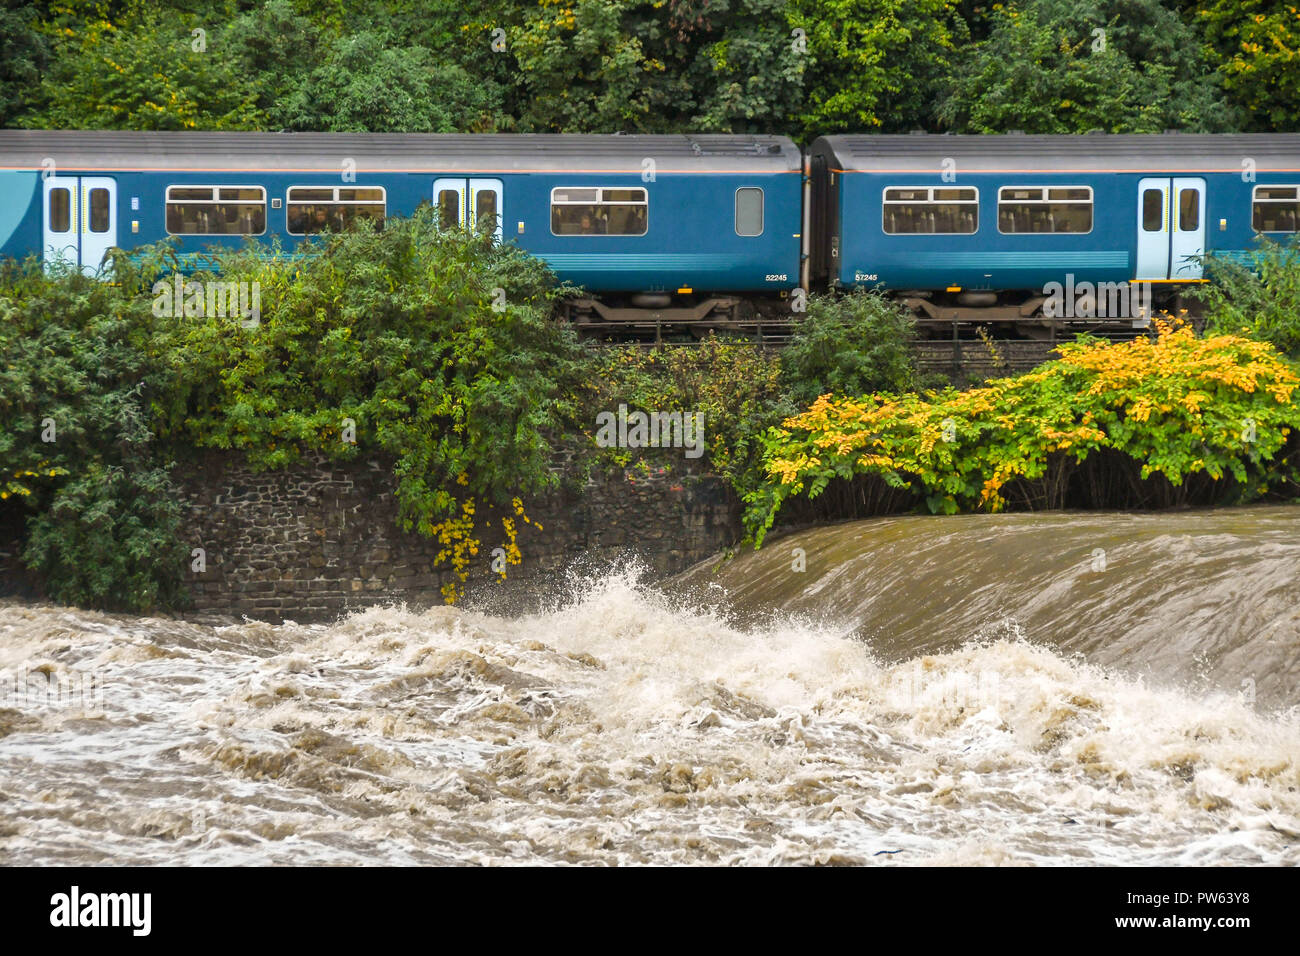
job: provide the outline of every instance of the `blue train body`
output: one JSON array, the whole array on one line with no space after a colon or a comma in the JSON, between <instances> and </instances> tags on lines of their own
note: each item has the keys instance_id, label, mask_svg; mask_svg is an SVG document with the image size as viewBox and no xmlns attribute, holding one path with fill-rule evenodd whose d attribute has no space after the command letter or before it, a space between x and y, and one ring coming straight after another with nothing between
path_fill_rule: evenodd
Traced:
<instances>
[{"instance_id":1,"label":"blue train body","mask_svg":"<svg viewBox=\"0 0 1300 956\"><path fill-rule=\"evenodd\" d=\"M599 318L631 319L636 307L667 319L735 316L743 297L780 303L795 289L872 287L913 294L913 308L934 318L975 318L959 308L978 302L989 318L1034 315L1051 284L1148 282L1172 289L1203 280L1199 258L1208 252L1247 257L1259 232L1282 240L1294 235L1300 215L1300 135L1162 136L827 136L815 141L804 156L788 138L773 136L511 136L0 131L0 255L60 258L93 270L111 245L129 248L174 234L182 254L242 243L249 233L292 247L301 237L294 210L337 217L406 215L432 201L450 222L478 223L548 263L560 279L582 286L597 298L578 307Z\"/></svg>"},{"instance_id":2,"label":"blue train body","mask_svg":"<svg viewBox=\"0 0 1300 956\"><path fill-rule=\"evenodd\" d=\"M1260 232L1282 240L1294 235L1300 206L1300 135L1199 136L1167 134L1155 136L834 136L819 138L810 148L814 193L814 278L842 288L870 287L926 293L932 301L944 301L943 293L1022 293L1021 301L1030 303L1053 283L1149 283L1174 287L1204 281L1200 258L1208 253L1247 258ZM918 302L936 316L941 309Z\"/></svg>"}]
</instances>

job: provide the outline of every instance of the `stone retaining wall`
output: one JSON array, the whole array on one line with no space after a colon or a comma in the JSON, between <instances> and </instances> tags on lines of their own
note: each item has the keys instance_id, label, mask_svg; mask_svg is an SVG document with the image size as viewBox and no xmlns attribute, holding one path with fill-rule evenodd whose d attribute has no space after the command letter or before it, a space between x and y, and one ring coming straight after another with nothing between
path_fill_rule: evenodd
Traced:
<instances>
[{"instance_id":1,"label":"stone retaining wall","mask_svg":"<svg viewBox=\"0 0 1300 956\"><path fill-rule=\"evenodd\" d=\"M215 455L182 469L178 475L191 511L186 544L203 550L204 572L190 572L195 614L243 616L266 620L327 621L346 609L396 601L420 605L442 603L440 587L454 578L448 569L434 567L439 544L423 536L398 530L391 470L377 460L342 464L316 458L287 470L254 473L228 457ZM630 552L659 575L680 571L734 543L739 537L739 510L724 481L713 476L613 472L578 490L559 491L527 505L531 525L518 520L522 565L507 567L509 589L555 574L578 559L605 561ZM499 586L490 566L496 539L488 533L470 568L470 585L480 596ZM498 516L486 511L494 532L499 533Z\"/></svg>"}]
</instances>

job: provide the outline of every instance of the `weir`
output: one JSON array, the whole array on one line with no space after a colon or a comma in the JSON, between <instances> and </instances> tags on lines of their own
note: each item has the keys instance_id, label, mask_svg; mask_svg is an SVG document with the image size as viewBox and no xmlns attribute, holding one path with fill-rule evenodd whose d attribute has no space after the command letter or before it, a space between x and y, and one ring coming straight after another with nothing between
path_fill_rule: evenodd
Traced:
<instances>
[{"instance_id":1,"label":"weir","mask_svg":"<svg viewBox=\"0 0 1300 956\"><path fill-rule=\"evenodd\" d=\"M775 610L845 626L884 660L897 661L953 651L969 641L1023 640L1152 681L1248 698L1267 708L1300 705L1300 507L1274 506L1214 510L1141 513L1071 512L877 518L808 530L768 540L759 552L743 548L730 563L701 565L676 579L679 585L719 599L742 621L758 621Z\"/></svg>"}]
</instances>

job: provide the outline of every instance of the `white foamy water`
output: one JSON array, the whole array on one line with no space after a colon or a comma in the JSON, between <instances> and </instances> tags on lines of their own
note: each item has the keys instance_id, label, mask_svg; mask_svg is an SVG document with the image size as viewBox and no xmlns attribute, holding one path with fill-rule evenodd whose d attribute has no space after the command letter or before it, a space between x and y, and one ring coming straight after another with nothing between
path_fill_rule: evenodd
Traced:
<instances>
[{"instance_id":1,"label":"white foamy water","mask_svg":"<svg viewBox=\"0 0 1300 956\"><path fill-rule=\"evenodd\" d=\"M714 613L678 607L625 572L590 581L560 610L512 619L459 610L372 609L327 626L246 624L224 627L0 604L0 807L0 860L6 863L853 863L895 865L926 863L1300 863L1300 718L1259 712L1240 699L1150 686L1026 642L1011 628L995 628L959 650L883 665L866 643L829 628L790 622L739 629Z\"/></svg>"}]
</instances>

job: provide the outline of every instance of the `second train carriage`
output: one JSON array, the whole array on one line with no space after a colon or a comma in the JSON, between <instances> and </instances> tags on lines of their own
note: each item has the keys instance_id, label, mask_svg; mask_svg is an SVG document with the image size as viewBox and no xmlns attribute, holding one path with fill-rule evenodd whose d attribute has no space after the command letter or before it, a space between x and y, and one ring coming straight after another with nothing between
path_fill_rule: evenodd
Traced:
<instances>
[{"instance_id":1,"label":"second train carriage","mask_svg":"<svg viewBox=\"0 0 1300 956\"><path fill-rule=\"evenodd\" d=\"M1201 257L1208 253L1246 258L1259 234L1285 240L1295 234L1300 216L1300 135L1005 135L844 135L818 138L809 148L813 180L812 279L838 288L884 288L903 295L921 317L943 322L1034 319L1058 290L1146 283L1158 307L1190 285L1204 281ZM1076 319L1142 320L1138 315L1097 316L1102 299L1096 295Z\"/></svg>"}]
</instances>

